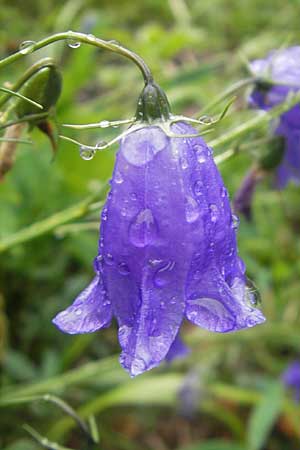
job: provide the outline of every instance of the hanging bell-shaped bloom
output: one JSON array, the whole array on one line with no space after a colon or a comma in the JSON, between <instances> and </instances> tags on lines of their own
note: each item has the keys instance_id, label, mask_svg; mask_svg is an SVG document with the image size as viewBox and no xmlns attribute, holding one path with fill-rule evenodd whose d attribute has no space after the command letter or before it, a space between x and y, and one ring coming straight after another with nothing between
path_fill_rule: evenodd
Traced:
<instances>
[{"instance_id":1,"label":"hanging bell-shaped bloom","mask_svg":"<svg viewBox=\"0 0 300 450\"><path fill-rule=\"evenodd\" d=\"M119 330L119 341L122 349L120 363L133 377L158 365L162 360L185 354L185 348L179 337L180 328L184 318L208 331L225 333L255 326L265 320L256 303L255 293L245 277L245 266L238 254L236 238L237 225L231 211L228 194L213 159L212 152L194 128L183 122L174 123L171 127L173 135L166 131L165 126L168 121L166 100L157 86L146 86L140 101L142 122L131 130L122 140L118 151L109 194L101 216L100 236L98 254L94 262L95 276L90 285L81 293L70 307L56 316L53 323L63 331L72 334L93 332L109 326L113 317L117 319Z\"/></svg>"},{"instance_id":2,"label":"hanging bell-shaped bloom","mask_svg":"<svg viewBox=\"0 0 300 450\"><path fill-rule=\"evenodd\" d=\"M295 401L299 403L300 401L300 361L298 360L294 360L296 361L291 362L283 373L282 376L282 380L283 382L286 387L291 389L294 391L294 395Z\"/></svg>"},{"instance_id":3,"label":"hanging bell-shaped bloom","mask_svg":"<svg viewBox=\"0 0 300 450\"><path fill-rule=\"evenodd\" d=\"M295 46L285 49L271 51L264 59L253 60L250 64L250 68L253 74L261 80L256 86L249 99L250 105L265 110L267 110L283 102L286 98L288 94L299 91L300 87L300 46ZM281 189L286 186L289 180L300 183L300 105L298 104L281 115L279 121L274 130L275 135L282 136L285 140L285 151L284 156L280 164L276 170L276 186Z\"/></svg>"}]
</instances>

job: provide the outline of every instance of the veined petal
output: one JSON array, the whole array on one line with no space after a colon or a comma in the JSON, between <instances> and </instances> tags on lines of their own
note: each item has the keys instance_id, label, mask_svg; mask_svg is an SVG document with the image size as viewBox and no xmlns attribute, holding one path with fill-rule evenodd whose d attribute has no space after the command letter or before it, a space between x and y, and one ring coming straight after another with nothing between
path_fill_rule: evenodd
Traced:
<instances>
[{"instance_id":1,"label":"veined petal","mask_svg":"<svg viewBox=\"0 0 300 450\"><path fill-rule=\"evenodd\" d=\"M62 331L66 333L73 334L90 333L105 327L109 326L112 316L112 307L106 296L102 281L101 276L97 275L87 287L79 295L75 300L72 305L65 310L61 312L53 319L53 323Z\"/></svg>"},{"instance_id":2,"label":"veined petal","mask_svg":"<svg viewBox=\"0 0 300 450\"><path fill-rule=\"evenodd\" d=\"M232 331L256 325L265 320L261 312L247 301L247 291L246 280L244 275L245 267L238 255L236 238L237 218L232 215L227 191L214 162L211 151L201 138L189 138L186 143L185 155L186 165L190 168L187 172L187 181L191 198L195 211L199 211L199 216L195 222L195 228L190 228L190 242L193 248L193 253L187 278L186 291L186 317L195 324L212 331L221 332ZM193 134L193 129L186 124L178 124L176 129L177 133Z\"/></svg>"},{"instance_id":3,"label":"veined petal","mask_svg":"<svg viewBox=\"0 0 300 450\"><path fill-rule=\"evenodd\" d=\"M134 376L159 364L166 356L177 335L183 318L185 305L185 286L187 274L193 251L189 222L196 220L198 213L190 202L183 175L182 164L183 151L178 154L178 148L170 138L158 127L147 127L130 134L122 141L112 182L111 197L107 205L107 219L103 223L102 231L103 241L104 278L109 297L113 299L114 312L119 324L119 338L122 349L121 364ZM125 272L119 269L126 267ZM109 260L105 262L109 254Z\"/></svg>"}]
</instances>

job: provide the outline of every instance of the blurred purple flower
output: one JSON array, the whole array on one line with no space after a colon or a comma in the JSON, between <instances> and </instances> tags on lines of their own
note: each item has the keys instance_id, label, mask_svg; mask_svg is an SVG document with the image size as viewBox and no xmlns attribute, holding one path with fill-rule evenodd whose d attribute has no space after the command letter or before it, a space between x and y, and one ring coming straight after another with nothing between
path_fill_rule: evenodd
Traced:
<instances>
[{"instance_id":1,"label":"blurred purple flower","mask_svg":"<svg viewBox=\"0 0 300 450\"><path fill-rule=\"evenodd\" d=\"M64 332L72 334L93 332L109 325L113 316L117 319L119 327L119 341L122 349L120 363L133 377L158 365L165 358L169 359L183 354L185 350L179 336L180 327L184 318L207 330L217 332L229 332L251 327L264 322L264 316L256 307L253 291L247 285L244 264L238 255L236 239L236 223L232 215L227 191L213 160L211 150L200 137L182 138L169 137L160 126L146 126L131 131L122 141L118 152L109 195L102 213L98 254L94 264L96 274L92 282L77 298L72 305L55 317L54 324ZM184 122L172 125L172 132L179 134L197 134L196 130Z\"/></svg>"},{"instance_id":2,"label":"blurred purple flower","mask_svg":"<svg viewBox=\"0 0 300 450\"><path fill-rule=\"evenodd\" d=\"M288 365L288 366L282 375L282 380L284 384L287 388L291 388L294 390L295 396L295 400L300 403L300 361L296 360Z\"/></svg>"},{"instance_id":3,"label":"blurred purple flower","mask_svg":"<svg viewBox=\"0 0 300 450\"><path fill-rule=\"evenodd\" d=\"M249 221L252 219L252 202L256 187L258 183L262 180L264 176L264 172L256 166L249 170L236 193L233 202L233 209L236 214L243 214L245 218Z\"/></svg>"},{"instance_id":4,"label":"blurred purple flower","mask_svg":"<svg viewBox=\"0 0 300 450\"><path fill-rule=\"evenodd\" d=\"M249 99L250 105L260 109L267 110L279 104L284 101L289 93L296 92L300 89L300 46L294 46L289 48L280 50L273 50L263 59L254 60L250 65L251 70L254 75L261 79L257 84ZM276 184L279 189L284 188L290 179L299 184L300 180L300 105L298 104L280 116L279 123L277 123L274 133L275 135L282 136L285 140L285 152L282 160L276 171Z\"/></svg>"}]
</instances>

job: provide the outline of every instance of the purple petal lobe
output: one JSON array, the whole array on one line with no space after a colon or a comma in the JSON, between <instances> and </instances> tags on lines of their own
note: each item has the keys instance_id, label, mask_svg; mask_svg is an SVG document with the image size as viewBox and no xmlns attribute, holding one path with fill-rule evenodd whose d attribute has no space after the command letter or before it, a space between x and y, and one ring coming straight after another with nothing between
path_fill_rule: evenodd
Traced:
<instances>
[{"instance_id":1,"label":"purple petal lobe","mask_svg":"<svg viewBox=\"0 0 300 450\"><path fill-rule=\"evenodd\" d=\"M87 288L82 291L70 307L60 313L53 319L53 323L62 331L70 334L91 333L109 325L112 317L112 312L111 303L107 300L100 276L95 276L93 280Z\"/></svg>"},{"instance_id":2,"label":"purple petal lobe","mask_svg":"<svg viewBox=\"0 0 300 450\"><path fill-rule=\"evenodd\" d=\"M170 362L174 360L174 359L181 358L185 357L190 351L186 345L183 342L178 334L175 339L170 348L166 356L166 361Z\"/></svg>"}]
</instances>

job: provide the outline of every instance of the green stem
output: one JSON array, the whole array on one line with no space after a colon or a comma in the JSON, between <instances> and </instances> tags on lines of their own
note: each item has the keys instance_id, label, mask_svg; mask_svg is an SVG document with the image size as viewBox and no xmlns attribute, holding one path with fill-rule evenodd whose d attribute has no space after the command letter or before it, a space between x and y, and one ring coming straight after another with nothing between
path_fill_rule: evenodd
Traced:
<instances>
[{"instance_id":1,"label":"green stem","mask_svg":"<svg viewBox=\"0 0 300 450\"><path fill-rule=\"evenodd\" d=\"M253 85L257 80L256 78L252 77L244 79L243 79L235 83L231 86L225 90L201 110L197 115L200 115L207 114L207 112L211 110L220 103L233 95L239 90L249 85Z\"/></svg>"},{"instance_id":2,"label":"green stem","mask_svg":"<svg viewBox=\"0 0 300 450\"><path fill-rule=\"evenodd\" d=\"M278 117L282 114L290 109L297 104L300 100L300 92L296 93L286 99L286 101L276 106L267 112L262 113L258 114L254 117L241 125L217 138L209 142L208 145L214 148L223 146L236 139L241 137L250 132L267 124L271 120Z\"/></svg>"},{"instance_id":3,"label":"green stem","mask_svg":"<svg viewBox=\"0 0 300 450\"><path fill-rule=\"evenodd\" d=\"M22 244L26 242L48 233L55 229L55 228L73 220L77 219L83 216L88 212L100 207L98 200L103 199L103 191L73 206L55 214L45 219L35 223L0 240L0 253L9 249L16 245Z\"/></svg>"},{"instance_id":4,"label":"green stem","mask_svg":"<svg viewBox=\"0 0 300 450\"><path fill-rule=\"evenodd\" d=\"M145 62L141 57L130 50L112 41L107 41L97 38L92 35L87 35L83 33L69 31L67 32L58 33L36 42L6 58L0 61L0 69L22 58L27 54L34 52L53 43L63 40L68 40L76 42L84 43L108 50L128 58L138 66L142 73L145 83L151 82L153 78L151 71Z\"/></svg>"},{"instance_id":5,"label":"green stem","mask_svg":"<svg viewBox=\"0 0 300 450\"><path fill-rule=\"evenodd\" d=\"M45 118L49 115L49 111L44 113L32 114L24 116L22 118L9 121L2 125L0 125L0 130L2 130L17 124L33 121Z\"/></svg>"}]
</instances>

